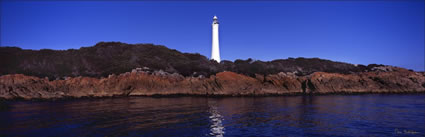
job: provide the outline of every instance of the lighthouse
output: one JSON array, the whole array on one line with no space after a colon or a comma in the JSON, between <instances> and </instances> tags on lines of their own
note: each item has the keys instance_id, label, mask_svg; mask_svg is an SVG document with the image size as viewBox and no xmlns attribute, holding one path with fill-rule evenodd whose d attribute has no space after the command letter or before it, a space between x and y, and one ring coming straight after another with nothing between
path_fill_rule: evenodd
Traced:
<instances>
[{"instance_id":1,"label":"lighthouse","mask_svg":"<svg viewBox=\"0 0 425 137\"><path fill-rule=\"evenodd\" d=\"M219 24L217 16L215 16L213 17L212 30L212 46L211 55L211 59L216 61L218 62L222 61L220 60L219 43Z\"/></svg>"}]
</instances>

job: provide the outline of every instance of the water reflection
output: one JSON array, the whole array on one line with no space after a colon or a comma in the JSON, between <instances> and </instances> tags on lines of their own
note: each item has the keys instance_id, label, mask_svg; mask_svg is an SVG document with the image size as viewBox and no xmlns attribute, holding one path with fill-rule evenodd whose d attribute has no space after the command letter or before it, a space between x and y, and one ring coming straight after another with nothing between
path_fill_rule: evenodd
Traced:
<instances>
[{"instance_id":1,"label":"water reflection","mask_svg":"<svg viewBox=\"0 0 425 137\"><path fill-rule=\"evenodd\" d=\"M217 101L215 100L209 99L208 102L209 112L211 115L210 114L209 118L211 122L210 129L211 127L209 135L219 137L223 137L224 133L225 133L224 130L225 129L222 123L223 117L219 112L217 106Z\"/></svg>"},{"instance_id":2,"label":"water reflection","mask_svg":"<svg viewBox=\"0 0 425 137\"><path fill-rule=\"evenodd\" d=\"M221 98L188 97L168 98L135 97L107 99L83 99L75 100L34 102L26 101L18 101L6 102L9 108L0 110L0 136L363 136L395 136L395 129L402 131L414 131L419 133L411 136L424 136L425 130L425 106L424 95L362 95L360 96L305 96L283 97L255 97Z\"/></svg>"}]
</instances>

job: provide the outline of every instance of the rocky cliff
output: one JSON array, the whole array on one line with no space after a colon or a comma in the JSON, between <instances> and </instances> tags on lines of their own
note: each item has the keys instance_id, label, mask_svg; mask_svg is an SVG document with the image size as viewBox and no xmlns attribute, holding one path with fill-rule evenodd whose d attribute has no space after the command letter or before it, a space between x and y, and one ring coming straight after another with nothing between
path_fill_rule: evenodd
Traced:
<instances>
[{"instance_id":1,"label":"rocky cliff","mask_svg":"<svg viewBox=\"0 0 425 137\"><path fill-rule=\"evenodd\" d=\"M302 94L352 93L425 93L425 73L415 72L400 68L390 67L388 68L375 68L375 71L369 72L362 72L347 74L320 72L315 72L309 75L303 76L298 76L290 72L283 72L269 75L257 74L253 77L226 71L218 73L209 77L202 77L185 76L175 73L171 74L163 71L145 71L138 69L118 75L110 75L106 78L81 77L68 77L63 80L56 80L50 81L46 78L41 78L19 74L12 74L0 76L0 98L11 99L15 98L34 99L41 99L72 97L97 97L120 96L145 95L145 96L158 95L202 95L206 96L225 95L229 96L260 95L279 95Z\"/></svg>"},{"instance_id":2,"label":"rocky cliff","mask_svg":"<svg viewBox=\"0 0 425 137\"><path fill-rule=\"evenodd\" d=\"M415 72L401 68L374 64L366 65L358 65L315 58L292 58L269 61L262 61L250 59L242 60L215 62L199 54L183 53L163 46L150 44L128 44L117 42L101 42L91 47L83 47L79 49L59 50L44 49L40 50L26 50L15 47L0 47L0 98L10 99L15 98L33 99L38 98L89 97L144 95L203 95L207 96L222 95L234 96L245 95L313 94L340 93L371 93L391 92L395 93L414 92L424 93L425 89L424 73Z\"/></svg>"}]
</instances>

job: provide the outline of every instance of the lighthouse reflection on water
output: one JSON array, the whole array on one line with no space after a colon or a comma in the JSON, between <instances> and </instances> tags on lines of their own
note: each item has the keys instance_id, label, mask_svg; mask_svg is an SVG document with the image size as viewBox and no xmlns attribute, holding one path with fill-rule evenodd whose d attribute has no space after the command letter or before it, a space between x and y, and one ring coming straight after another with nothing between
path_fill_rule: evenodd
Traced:
<instances>
[{"instance_id":1,"label":"lighthouse reflection on water","mask_svg":"<svg viewBox=\"0 0 425 137\"><path fill-rule=\"evenodd\" d=\"M220 115L220 114L217 107L217 101L215 100L208 100L208 104L210 116L209 117L211 123L210 128L210 132L209 134L210 136L223 137L225 128L224 127L222 121L224 120L222 115Z\"/></svg>"}]
</instances>

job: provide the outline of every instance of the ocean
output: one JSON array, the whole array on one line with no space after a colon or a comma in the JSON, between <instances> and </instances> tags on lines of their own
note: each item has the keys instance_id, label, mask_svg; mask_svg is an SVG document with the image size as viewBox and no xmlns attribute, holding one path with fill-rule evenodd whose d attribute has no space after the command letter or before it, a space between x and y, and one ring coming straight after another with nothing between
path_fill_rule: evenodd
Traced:
<instances>
[{"instance_id":1,"label":"ocean","mask_svg":"<svg viewBox=\"0 0 425 137\"><path fill-rule=\"evenodd\" d=\"M0 108L0 136L39 136L43 137L56 136L64 137L71 136L79 137L128 136L160 136L164 137L177 136L266 136L289 136L293 137L328 136L339 136L343 137L358 136L425 136L425 94L366 94L364 95L331 95L309 96L283 96L261 97L133 97L77 99L70 99L51 101L25 101L21 100L3 101Z\"/></svg>"}]
</instances>

